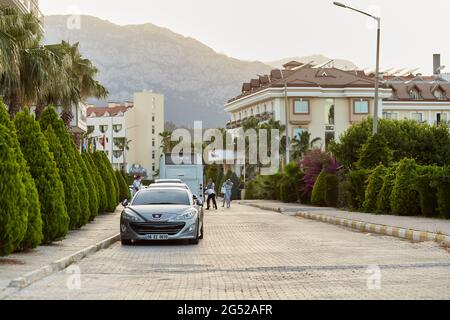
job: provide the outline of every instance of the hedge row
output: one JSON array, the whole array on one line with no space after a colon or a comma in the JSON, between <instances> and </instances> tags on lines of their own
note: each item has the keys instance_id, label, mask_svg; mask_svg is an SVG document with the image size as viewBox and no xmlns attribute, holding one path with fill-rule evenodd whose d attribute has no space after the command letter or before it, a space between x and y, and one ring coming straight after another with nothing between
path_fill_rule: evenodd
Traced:
<instances>
[{"instance_id":1,"label":"hedge row","mask_svg":"<svg viewBox=\"0 0 450 320\"><path fill-rule=\"evenodd\" d=\"M42 243L48 243L65 237L69 229L79 228L91 221L100 213L114 210L120 198L130 196L123 175L114 171L104 153L86 154L80 155L63 122L53 108L47 108L37 122L27 108L17 114L14 121L10 120L4 104L0 100L0 257L16 251L33 248Z\"/></svg>"},{"instance_id":2,"label":"hedge row","mask_svg":"<svg viewBox=\"0 0 450 320\"><path fill-rule=\"evenodd\" d=\"M406 216L416 216L420 215L430 217L450 218L450 167L424 166L419 165L412 159L405 158L393 166L387 168L382 165L377 166L374 170L367 170L363 169L352 171L347 177L349 188L340 188L339 192L350 201L339 202L339 206L372 213L401 215Z\"/></svg>"}]
</instances>

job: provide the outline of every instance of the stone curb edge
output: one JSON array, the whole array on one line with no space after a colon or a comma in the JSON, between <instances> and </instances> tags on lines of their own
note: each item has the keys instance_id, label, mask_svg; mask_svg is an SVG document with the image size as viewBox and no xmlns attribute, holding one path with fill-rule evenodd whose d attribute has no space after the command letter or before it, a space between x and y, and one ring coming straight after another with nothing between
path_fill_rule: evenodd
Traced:
<instances>
[{"instance_id":1,"label":"stone curb edge","mask_svg":"<svg viewBox=\"0 0 450 320\"><path fill-rule=\"evenodd\" d=\"M30 272L20 277L13 279L9 284L8 288L22 289L56 272L63 270L73 263L78 262L102 249L106 249L114 243L120 240L120 235L119 233L101 241L95 244L81 250L73 254L53 262L47 265L36 270Z\"/></svg>"},{"instance_id":2,"label":"stone curb edge","mask_svg":"<svg viewBox=\"0 0 450 320\"><path fill-rule=\"evenodd\" d=\"M367 232L395 237L419 242L430 241L434 241L445 246L450 246L450 236L426 231L421 231L390 226L372 223L349 219L341 218L325 215L316 214L304 211L291 212L287 212L279 208L255 204L241 202L240 204L289 215L294 216L299 216L304 218L341 226L348 227L363 232Z\"/></svg>"}]
</instances>

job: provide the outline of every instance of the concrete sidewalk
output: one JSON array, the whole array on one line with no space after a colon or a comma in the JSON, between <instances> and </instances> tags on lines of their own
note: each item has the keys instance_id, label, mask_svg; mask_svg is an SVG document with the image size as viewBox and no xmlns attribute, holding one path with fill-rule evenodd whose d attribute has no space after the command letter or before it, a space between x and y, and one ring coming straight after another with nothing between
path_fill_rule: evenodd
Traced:
<instances>
[{"instance_id":1,"label":"concrete sidewalk","mask_svg":"<svg viewBox=\"0 0 450 320\"><path fill-rule=\"evenodd\" d=\"M291 215L299 216L324 222L345 226L365 232L377 233L399 237L417 241L438 241L450 246L450 220L444 220L432 218L418 217L410 217L387 215L379 215L364 213L346 211L333 208L324 208L298 204L288 204L277 201L261 200L241 200L240 204L247 205Z\"/></svg>"},{"instance_id":2,"label":"concrete sidewalk","mask_svg":"<svg viewBox=\"0 0 450 320\"><path fill-rule=\"evenodd\" d=\"M81 259L90 254L109 245L118 240L120 215L121 209L119 208L113 213L103 214L98 216L95 220L79 230L70 231L64 240L47 245L43 245L29 251L12 254L6 257L0 257L0 299L3 292L12 287L20 288L26 286L55 271L65 268L69 264Z\"/></svg>"}]
</instances>

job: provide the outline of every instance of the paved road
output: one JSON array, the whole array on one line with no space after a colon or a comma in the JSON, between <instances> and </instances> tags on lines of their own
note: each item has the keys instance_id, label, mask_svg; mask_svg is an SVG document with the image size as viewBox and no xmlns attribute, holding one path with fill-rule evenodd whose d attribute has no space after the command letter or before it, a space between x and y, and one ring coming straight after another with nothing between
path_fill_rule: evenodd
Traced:
<instances>
[{"instance_id":1,"label":"paved road","mask_svg":"<svg viewBox=\"0 0 450 320\"><path fill-rule=\"evenodd\" d=\"M450 253L433 242L417 244L389 237L376 236L350 231L341 227L279 214L245 206L236 205L230 210L223 209L209 213L206 218L205 239L197 246L182 244L167 244L128 246L123 247L118 243L83 260L78 266L81 273L80 280L66 272L77 272L75 268L52 275L12 295L12 299L240 299L406 299L413 298L428 299L441 298L450 299ZM372 265L379 266L380 275L378 283L377 267L367 268Z\"/></svg>"}]
</instances>

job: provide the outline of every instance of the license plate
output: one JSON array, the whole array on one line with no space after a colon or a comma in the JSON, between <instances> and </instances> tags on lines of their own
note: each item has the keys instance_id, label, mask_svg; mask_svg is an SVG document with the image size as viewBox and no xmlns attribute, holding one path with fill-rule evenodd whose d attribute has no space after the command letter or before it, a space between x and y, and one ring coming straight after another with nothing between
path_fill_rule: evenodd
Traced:
<instances>
[{"instance_id":1,"label":"license plate","mask_svg":"<svg viewBox=\"0 0 450 320\"><path fill-rule=\"evenodd\" d=\"M166 234L148 234L147 236L146 234L146 239L149 240L166 240L168 239L168 235Z\"/></svg>"}]
</instances>

